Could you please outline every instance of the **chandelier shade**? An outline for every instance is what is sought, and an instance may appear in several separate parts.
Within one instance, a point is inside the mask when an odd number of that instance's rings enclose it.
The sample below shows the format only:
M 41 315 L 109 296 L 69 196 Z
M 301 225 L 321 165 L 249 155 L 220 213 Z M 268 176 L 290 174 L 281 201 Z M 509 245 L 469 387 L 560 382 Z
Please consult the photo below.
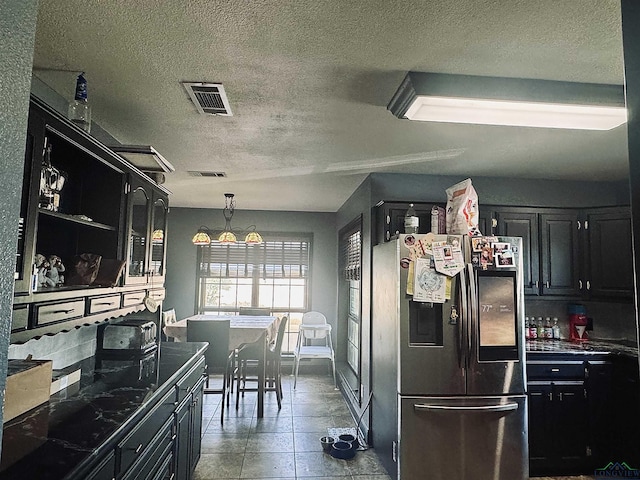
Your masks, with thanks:
M 233 193 L 225 193 L 225 205 L 223 211 L 223 215 L 225 219 L 225 224 L 224 228 L 212 229 L 205 226 L 200 227 L 192 239 L 192 243 L 197 246 L 206 246 L 212 243 L 231 244 L 239 243 L 236 233 L 232 227 L 231 222 L 235 209 L 235 201 Z M 236 231 L 244 236 L 244 243 L 250 245 L 257 245 L 263 242 L 262 236 L 256 231 L 255 224 L 241 231 Z

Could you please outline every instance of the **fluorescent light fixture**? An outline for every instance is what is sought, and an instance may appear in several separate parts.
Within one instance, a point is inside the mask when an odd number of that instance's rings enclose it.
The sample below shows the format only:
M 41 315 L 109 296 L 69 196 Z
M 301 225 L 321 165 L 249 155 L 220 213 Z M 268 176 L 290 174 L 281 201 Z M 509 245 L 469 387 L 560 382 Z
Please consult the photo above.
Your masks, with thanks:
M 389 110 L 400 118 L 423 121 L 568 129 L 597 130 L 609 130 L 627 122 L 627 111 L 625 107 L 623 87 L 615 85 L 587 84 L 541 80 L 487 77 L 409 72 L 388 106 Z

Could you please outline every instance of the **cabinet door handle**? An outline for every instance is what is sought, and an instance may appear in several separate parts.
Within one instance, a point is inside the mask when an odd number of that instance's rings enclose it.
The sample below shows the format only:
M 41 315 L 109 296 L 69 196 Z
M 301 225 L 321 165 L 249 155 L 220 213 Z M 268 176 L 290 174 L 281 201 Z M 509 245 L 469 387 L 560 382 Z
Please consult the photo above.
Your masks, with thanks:
M 550 283 L 548 280 L 546 283 L 546 288 L 549 289 L 550 287 Z
M 563 401 L 563 392 L 559 392 L 559 400 L 562 401 Z
M 579 280 L 579 290 L 582 290 L 583 286 L 582 280 Z
M 539 287 L 539 281 L 535 281 L 535 288 L 538 289 Z
M 586 284 L 587 290 L 590 290 L 591 286 L 590 288 L 590 281 L 588 280 L 587 279 Z
M 550 392 L 548 393 L 549 401 L 553 401 L 553 396 L 552 392 Z
M 561 370 L 558 368 L 551 368 L 551 372 L 558 372 Z

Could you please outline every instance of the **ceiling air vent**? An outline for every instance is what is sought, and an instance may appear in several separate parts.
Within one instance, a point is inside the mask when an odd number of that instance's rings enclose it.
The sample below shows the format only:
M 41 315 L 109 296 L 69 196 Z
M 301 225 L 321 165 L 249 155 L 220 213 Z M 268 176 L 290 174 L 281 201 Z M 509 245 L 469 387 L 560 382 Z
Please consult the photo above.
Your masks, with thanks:
M 230 105 L 222 84 L 218 83 L 186 82 L 181 82 L 197 109 L 202 114 L 208 114 L 226 116 L 232 116 Z
M 225 172 L 203 171 L 188 171 L 189 176 L 200 177 L 205 177 L 222 178 L 226 177 L 226 173 Z

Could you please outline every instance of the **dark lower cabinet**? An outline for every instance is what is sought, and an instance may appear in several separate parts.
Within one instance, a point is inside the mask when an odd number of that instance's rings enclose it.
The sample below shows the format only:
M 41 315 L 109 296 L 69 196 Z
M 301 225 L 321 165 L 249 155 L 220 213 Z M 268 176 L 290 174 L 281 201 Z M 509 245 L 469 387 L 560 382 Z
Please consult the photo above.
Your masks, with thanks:
M 202 408 L 203 392 L 205 380 L 204 376 L 194 387 L 190 395 L 188 395 L 178 407 L 175 413 L 176 439 L 174 452 L 175 456 L 175 480 L 187 480 L 191 478 L 195 467 L 200 457 L 201 438 L 202 428 Z
M 530 471 L 532 475 L 557 474 L 579 474 L 589 470 L 591 451 L 589 444 L 589 419 L 586 389 L 583 381 L 563 381 L 550 383 L 542 382 L 529 382 L 529 439 Z
M 626 462 L 637 469 L 640 464 L 640 384 L 638 362 L 638 358 L 625 357 L 617 359 L 614 371 L 613 384 L 613 397 L 615 402 L 612 425 L 614 451 L 611 455 L 610 461 Z
M 115 447 L 109 450 L 86 475 L 69 477 L 78 480 L 114 480 L 190 480 L 200 456 L 202 424 L 202 404 L 204 385 L 204 356 L 192 367 L 152 403 L 148 412 L 125 431 Z
M 529 402 L 529 448 L 531 476 L 552 476 L 593 474 L 595 468 L 603 468 L 611 461 L 634 461 L 640 456 L 633 456 L 638 449 L 640 435 L 637 427 L 640 396 L 627 400 L 632 392 L 638 390 L 623 382 L 622 378 L 632 379 L 637 377 L 620 369 L 618 363 L 623 359 L 601 354 L 592 355 L 552 353 L 527 354 L 527 386 Z M 637 359 L 628 363 L 637 369 Z M 621 388 L 627 392 L 622 395 Z
M 112 450 L 103 461 L 91 472 L 87 478 L 87 480 L 113 480 L 115 477 L 115 454 Z

